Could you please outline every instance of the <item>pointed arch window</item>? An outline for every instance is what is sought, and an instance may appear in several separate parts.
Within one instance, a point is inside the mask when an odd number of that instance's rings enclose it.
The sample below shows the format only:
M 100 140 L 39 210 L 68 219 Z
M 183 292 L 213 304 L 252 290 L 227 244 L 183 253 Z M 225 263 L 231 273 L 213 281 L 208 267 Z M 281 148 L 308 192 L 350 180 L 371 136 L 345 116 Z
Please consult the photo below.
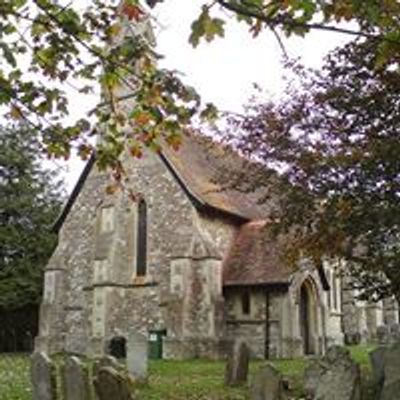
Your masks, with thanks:
M 145 200 L 141 199 L 138 204 L 138 212 L 137 227 L 136 266 L 136 276 L 145 276 L 147 271 L 147 205 Z

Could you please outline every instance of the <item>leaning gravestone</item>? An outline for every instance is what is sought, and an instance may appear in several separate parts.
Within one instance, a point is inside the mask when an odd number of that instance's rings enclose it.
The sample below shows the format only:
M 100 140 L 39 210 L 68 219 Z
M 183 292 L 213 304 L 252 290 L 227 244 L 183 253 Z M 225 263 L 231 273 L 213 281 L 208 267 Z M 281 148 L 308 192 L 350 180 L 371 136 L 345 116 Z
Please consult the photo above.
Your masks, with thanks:
M 387 347 L 383 346 L 379 346 L 379 347 L 370 352 L 369 355 L 371 363 L 373 375 L 375 389 L 375 393 L 376 399 L 380 399 L 382 389 L 384 384 L 384 360 Z
M 43 352 L 37 352 L 33 354 L 31 361 L 31 376 L 33 392 L 33 400 L 56 400 L 56 373 L 55 366 L 51 359 Z
M 359 365 L 351 359 L 349 351 L 345 348 L 340 346 L 332 346 L 327 351 L 326 355 L 322 359 L 317 360 L 306 369 L 305 374 L 305 389 L 307 393 L 312 399 L 319 400 L 360 400 L 360 372 Z
M 285 387 L 283 378 L 280 372 L 271 365 L 267 363 L 262 369 L 255 374 L 251 381 L 250 386 L 250 396 L 251 400 L 283 400 L 287 399 Z
M 231 386 L 247 382 L 248 371 L 250 356 L 250 351 L 246 343 L 240 340 L 236 340 L 233 344 L 232 348 L 228 355 L 225 372 L 225 384 Z
M 96 394 L 99 400 L 134 400 L 135 398 L 133 392 L 133 384 L 129 377 L 119 372 L 115 369 L 111 367 L 101 367 L 97 372 L 94 378 L 93 382 Z
M 140 381 L 144 381 L 147 379 L 148 359 L 148 342 L 147 337 L 137 332 L 131 332 L 128 337 L 127 350 L 127 366 L 129 373 L 133 376 L 135 380 Z
M 384 382 L 383 386 L 379 400 L 398 400 L 400 397 L 400 342 L 397 342 L 386 350 L 384 357 Z
M 90 393 L 89 372 L 87 368 L 78 357 L 73 356 L 67 358 L 65 364 L 63 368 L 63 384 L 64 400 L 90 400 Z

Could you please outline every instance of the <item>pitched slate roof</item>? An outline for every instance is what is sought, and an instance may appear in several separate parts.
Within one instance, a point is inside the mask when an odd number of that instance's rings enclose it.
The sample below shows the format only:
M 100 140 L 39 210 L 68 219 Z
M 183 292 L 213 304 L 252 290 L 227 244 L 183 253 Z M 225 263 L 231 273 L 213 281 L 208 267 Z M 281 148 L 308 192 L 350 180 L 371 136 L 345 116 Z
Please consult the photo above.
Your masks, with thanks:
M 218 210 L 232 214 L 247 220 L 265 218 L 269 205 L 259 201 L 267 188 L 258 188 L 253 191 L 243 191 L 234 187 L 228 178 L 239 174 L 247 180 L 252 179 L 254 169 L 260 169 L 260 164 L 250 162 L 227 146 L 219 144 L 210 139 L 199 135 L 193 134 L 185 137 L 179 150 L 175 151 L 168 147 L 163 150 L 163 154 L 172 167 L 179 178 L 195 197 L 206 205 Z M 264 168 L 266 174 L 268 169 Z
M 260 165 L 250 162 L 228 147 L 219 144 L 207 137 L 197 134 L 190 134 L 183 136 L 183 143 L 177 152 L 168 146 L 163 146 L 163 150 L 160 154 L 160 158 L 172 173 L 189 196 L 195 200 L 195 205 L 235 217 L 241 222 L 265 217 L 268 206 L 258 202 L 265 189 L 260 189 L 250 192 L 245 192 L 232 188 L 232 184 L 221 179 L 221 170 L 229 171 L 232 175 L 245 173 L 246 180 L 253 176 L 252 169 L 260 169 Z M 59 217 L 55 222 L 52 229 L 58 231 L 65 220 L 89 174 L 95 162 L 95 156 L 92 156 L 86 166 L 73 191 Z
M 242 225 L 233 241 L 228 253 L 223 262 L 223 283 L 225 287 L 229 286 L 260 285 L 288 285 L 290 278 L 294 271 L 289 268 L 282 260 L 277 239 L 272 239 L 268 234 L 268 223 L 264 220 L 258 220 L 249 222 Z

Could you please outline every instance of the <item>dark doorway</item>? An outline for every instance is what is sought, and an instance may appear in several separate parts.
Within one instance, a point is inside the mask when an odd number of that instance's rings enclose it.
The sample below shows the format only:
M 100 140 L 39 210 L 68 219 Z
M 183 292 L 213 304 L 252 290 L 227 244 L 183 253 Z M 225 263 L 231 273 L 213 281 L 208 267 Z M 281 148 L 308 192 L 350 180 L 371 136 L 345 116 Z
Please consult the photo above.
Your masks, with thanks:
M 312 331 L 312 311 L 311 313 L 312 305 L 312 300 L 310 294 L 310 290 L 305 283 L 301 286 L 300 293 L 300 303 L 299 307 L 300 319 L 300 329 L 303 342 L 303 348 L 304 354 L 314 354 L 311 335 Z

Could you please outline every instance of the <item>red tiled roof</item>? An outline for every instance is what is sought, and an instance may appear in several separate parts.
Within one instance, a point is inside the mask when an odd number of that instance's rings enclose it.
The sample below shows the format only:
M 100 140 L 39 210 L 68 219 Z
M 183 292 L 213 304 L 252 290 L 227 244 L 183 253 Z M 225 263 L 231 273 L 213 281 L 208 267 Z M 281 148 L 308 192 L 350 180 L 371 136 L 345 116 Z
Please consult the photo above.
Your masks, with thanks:
M 223 286 L 254 285 L 288 284 L 290 277 L 293 272 L 285 264 L 281 258 L 277 239 L 272 239 L 268 233 L 268 226 L 266 220 L 254 221 L 243 224 L 239 230 L 223 263 Z

